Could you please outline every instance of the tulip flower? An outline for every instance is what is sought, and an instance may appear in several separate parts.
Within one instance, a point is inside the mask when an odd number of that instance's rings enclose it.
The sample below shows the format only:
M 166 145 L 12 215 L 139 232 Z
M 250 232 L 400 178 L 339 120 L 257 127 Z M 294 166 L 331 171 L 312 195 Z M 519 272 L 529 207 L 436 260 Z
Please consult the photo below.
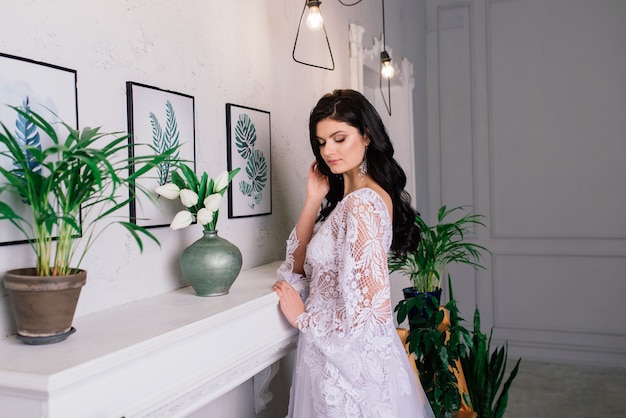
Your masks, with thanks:
M 224 171 L 214 180 L 205 172 L 198 176 L 192 168 L 182 163 L 177 163 L 178 170 L 172 171 L 172 182 L 156 188 L 155 192 L 164 197 L 170 199 L 180 198 L 181 203 L 188 209 L 178 212 L 169 227 L 173 230 L 181 229 L 188 226 L 195 220 L 202 225 L 204 230 L 214 231 L 218 220 L 218 212 L 223 194 L 227 189 L 232 179 L 242 168 L 236 168 L 230 172 Z
M 218 193 L 215 193 L 210 195 L 205 199 L 203 203 L 205 207 L 209 210 L 214 212 L 218 210 L 220 205 L 221 199 L 222 196 Z
M 175 199 L 179 197 L 180 191 L 179 187 L 172 183 L 168 183 L 166 184 L 155 188 L 155 193 L 156 193 L 163 197 L 171 200 Z
M 215 192 L 219 193 L 221 192 L 228 187 L 229 182 L 228 178 L 229 176 L 228 171 L 224 170 L 216 179 L 214 188 Z
M 189 189 L 182 189 L 180 192 L 180 196 L 181 202 L 185 207 L 189 208 L 196 205 L 198 202 L 199 198 L 197 194 L 193 191 Z
M 184 210 L 177 213 L 174 218 L 170 225 L 170 229 L 175 230 L 184 228 L 188 226 L 192 223 L 193 219 L 193 215 L 188 211 Z
M 216 213 L 205 208 L 201 208 L 198 212 L 196 216 L 198 221 L 201 225 L 205 225 L 210 223 L 213 221 L 214 213 Z

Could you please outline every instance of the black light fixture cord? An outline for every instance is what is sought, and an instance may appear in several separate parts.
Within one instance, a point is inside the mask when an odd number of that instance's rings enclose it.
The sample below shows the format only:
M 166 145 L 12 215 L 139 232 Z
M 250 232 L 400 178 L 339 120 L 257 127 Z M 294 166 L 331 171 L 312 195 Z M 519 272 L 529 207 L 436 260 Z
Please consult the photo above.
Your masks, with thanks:
M 385 24 L 385 11 L 384 0 L 382 0 L 382 23 L 383 41 L 383 48 L 381 49 L 385 50 L 386 37 Z
M 389 115 L 391 116 L 392 112 L 391 111 L 391 98 L 390 85 L 391 81 L 388 77 L 387 79 L 388 101 L 383 91 L 382 80 L 383 80 L 382 73 L 382 68 L 384 64 L 381 59 L 381 69 L 380 80 L 379 85 L 382 98 Z M 382 26 L 383 30 L 382 43 L 382 50 L 386 52 L 385 46 L 386 42 L 385 21 L 385 13 L 384 0 L 382 0 L 382 21 L 383 19 Z

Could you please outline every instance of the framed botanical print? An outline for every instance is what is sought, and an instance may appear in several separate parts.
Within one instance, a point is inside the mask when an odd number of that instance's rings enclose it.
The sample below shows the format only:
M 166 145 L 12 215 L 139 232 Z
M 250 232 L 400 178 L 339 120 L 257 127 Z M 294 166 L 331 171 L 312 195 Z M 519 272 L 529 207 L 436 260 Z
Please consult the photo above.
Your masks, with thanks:
M 126 82 L 129 141 L 134 145 L 128 149 L 136 155 L 140 153 L 157 152 L 162 153 L 172 149 L 176 149 L 171 159 L 160 164 L 137 180 L 138 185 L 149 192 L 148 196 L 141 193 L 136 194 L 130 205 L 130 221 L 145 228 L 168 226 L 180 208 L 179 200 L 168 200 L 156 194 L 154 189 L 171 181 L 171 175 L 174 167 L 172 160 L 178 160 L 186 163 L 195 170 L 195 117 L 194 98 L 188 95 L 133 82 Z
M 60 138 L 67 137 L 67 130 L 59 122 L 63 122 L 74 129 L 78 129 L 77 88 L 77 71 L 68 68 L 5 54 L 0 54 L 0 121 L 6 130 L 25 146 L 33 146 L 41 150 L 53 144 L 52 140 L 43 132 L 25 121 L 12 107 L 18 108 L 25 112 L 35 112 L 53 125 Z M 24 235 L 7 220 L 0 220 L 0 245 L 6 245 L 26 242 Z M 29 220 L 30 212 L 29 207 L 16 196 L 7 193 L 2 196 L 3 201 L 19 213 L 23 213 L 25 218 Z M 13 162 L 9 159 L 0 156 L 0 166 L 11 171 Z M 42 168 L 33 166 L 33 171 Z M 0 154 L 4 151 L 0 144 Z
M 271 135 L 270 112 L 243 106 L 227 103 L 226 108 L 227 130 L 227 154 L 229 171 L 240 167 L 242 171 L 233 179 L 233 183 L 228 190 L 228 196 L 229 200 L 228 213 L 229 218 L 236 218 L 272 214 L 271 175 Z

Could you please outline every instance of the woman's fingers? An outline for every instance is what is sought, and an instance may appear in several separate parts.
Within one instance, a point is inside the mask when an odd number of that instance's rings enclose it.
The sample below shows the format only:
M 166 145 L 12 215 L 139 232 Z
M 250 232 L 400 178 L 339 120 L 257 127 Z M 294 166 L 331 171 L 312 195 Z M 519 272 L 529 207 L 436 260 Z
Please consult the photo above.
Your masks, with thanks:
M 299 293 L 286 281 L 279 281 L 274 284 L 273 288 L 279 297 L 279 303 L 281 310 L 289 322 L 294 326 L 296 326 L 295 321 L 300 314 L 304 311 L 304 305 Z

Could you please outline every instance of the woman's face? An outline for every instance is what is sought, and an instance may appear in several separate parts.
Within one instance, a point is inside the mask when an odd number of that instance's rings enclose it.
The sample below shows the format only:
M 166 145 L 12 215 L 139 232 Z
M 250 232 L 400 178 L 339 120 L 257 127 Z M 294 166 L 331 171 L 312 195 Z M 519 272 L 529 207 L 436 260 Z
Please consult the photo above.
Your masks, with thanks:
M 330 169 L 333 174 L 343 174 L 357 169 L 363 159 L 365 154 L 365 148 L 370 142 L 368 138 L 360 134 L 358 129 L 344 122 L 337 121 L 329 118 L 326 118 L 317 123 L 316 130 L 316 136 L 319 143 L 320 154 Z

